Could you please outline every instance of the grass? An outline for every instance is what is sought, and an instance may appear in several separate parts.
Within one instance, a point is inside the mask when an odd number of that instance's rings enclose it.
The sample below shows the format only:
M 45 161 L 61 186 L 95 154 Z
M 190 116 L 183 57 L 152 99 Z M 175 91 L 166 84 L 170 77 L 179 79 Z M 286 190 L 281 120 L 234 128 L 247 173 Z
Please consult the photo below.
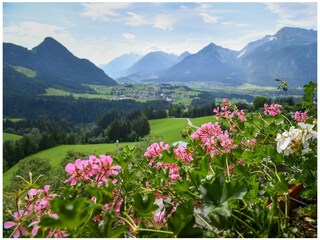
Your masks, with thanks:
M 22 137 L 23 136 L 9 133 L 3 133 L 3 141 L 15 141 L 21 139 Z
M 15 123 L 16 122 L 22 121 L 25 119 L 19 118 L 11 118 L 5 117 L 4 120 L 8 120 Z
M 202 127 L 200 126 L 205 123 L 211 122 L 213 123 L 217 121 L 213 115 L 209 116 L 208 116 L 196 118 L 190 118 L 190 120 L 192 123 L 194 125 L 198 127 Z
M 44 158 L 49 159 L 49 163 L 54 167 L 57 167 L 62 159 L 66 156 L 67 152 L 72 150 L 87 153 L 88 155 L 93 154 L 101 154 L 112 153 L 116 151 L 116 145 L 114 144 L 92 144 L 88 145 L 62 145 L 48 149 L 45 150 L 32 155 L 24 159 L 28 159 L 34 157 Z M 13 172 L 17 170 L 19 166 L 19 163 L 15 165 L 3 174 L 3 185 L 4 187 L 9 185 L 10 183 Z M 120 142 L 119 147 L 123 147 L 125 145 L 132 146 L 136 143 L 121 143 Z
M 60 89 L 52 88 L 48 88 L 47 90 L 46 88 L 46 92 L 45 95 L 48 96 L 68 96 L 71 94 L 67 91 L 65 91 Z
M 162 135 L 164 140 L 168 143 L 172 143 L 183 139 L 181 138 L 180 134 L 180 131 L 188 126 L 188 123 L 186 119 L 172 118 L 168 118 L 164 119 L 150 120 L 150 126 L 151 130 L 150 135 L 153 136 Z
M 16 71 L 23 74 L 24 75 L 30 78 L 33 78 L 37 76 L 37 73 L 34 71 L 28 68 L 21 66 L 14 66 L 15 71 Z

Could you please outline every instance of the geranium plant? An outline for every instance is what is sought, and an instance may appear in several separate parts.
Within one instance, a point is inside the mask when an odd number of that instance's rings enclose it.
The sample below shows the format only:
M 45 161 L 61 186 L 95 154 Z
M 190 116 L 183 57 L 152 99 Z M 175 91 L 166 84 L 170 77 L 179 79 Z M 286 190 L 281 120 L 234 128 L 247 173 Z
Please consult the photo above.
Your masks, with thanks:
M 249 114 L 224 99 L 223 105 L 213 110 L 214 116 L 212 122 L 204 124 L 193 132 L 191 129 L 184 131 L 187 144 L 171 146 L 163 142 L 154 143 L 147 148 L 143 156 L 137 158 L 134 148 L 125 147 L 117 156 L 90 156 L 85 160 L 78 159 L 66 165 L 65 170 L 69 175 L 55 192 L 51 193 L 49 185 L 37 189 L 27 184 L 17 198 L 16 209 L 8 211 L 12 218 L 4 223 L 4 228 L 10 230 L 10 236 L 17 237 L 167 237 L 294 237 L 297 230 L 290 224 L 290 204 L 291 198 L 288 193 L 290 185 L 300 183 L 304 188 L 301 197 L 310 203 L 315 202 L 317 191 L 317 159 L 316 116 L 311 112 L 316 91 L 316 85 L 311 82 L 305 87 L 305 95 L 302 101 L 302 109 L 290 115 L 281 114 L 281 105 L 274 103 L 267 105 L 259 112 Z M 279 200 L 284 201 L 282 207 Z

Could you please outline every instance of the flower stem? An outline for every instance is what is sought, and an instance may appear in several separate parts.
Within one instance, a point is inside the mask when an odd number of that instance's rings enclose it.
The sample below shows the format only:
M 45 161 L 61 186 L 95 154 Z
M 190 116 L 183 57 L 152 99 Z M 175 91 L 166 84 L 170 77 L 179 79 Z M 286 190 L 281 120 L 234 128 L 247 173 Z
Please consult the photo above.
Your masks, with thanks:
M 258 235 L 255 229 L 253 228 L 247 223 L 236 216 L 237 215 L 232 214 L 233 217 L 241 223 L 248 227 L 256 236 Z
M 195 213 L 196 217 L 198 217 L 202 222 L 208 226 L 211 231 L 213 231 L 213 229 L 209 223 L 197 213 Z
M 138 231 L 146 231 L 151 232 L 164 233 L 168 234 L 173 235 L 174 233 L 170 231 L 159 230 L 155 229 L 149 229 L 139 228 L 135 230 Z

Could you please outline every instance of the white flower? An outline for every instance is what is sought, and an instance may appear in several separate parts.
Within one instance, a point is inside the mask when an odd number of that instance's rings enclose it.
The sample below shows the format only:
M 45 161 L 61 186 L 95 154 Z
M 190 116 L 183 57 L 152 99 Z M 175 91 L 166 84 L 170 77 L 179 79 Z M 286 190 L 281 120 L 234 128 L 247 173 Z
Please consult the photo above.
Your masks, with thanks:
M 311 151 L 308 146 L 308 142 L 306 142 L 310 139 L 313 139 L 317 137 L 317 132 L 312 130 L 314 126 L 315 125 L 306 124 L 302 122 L 298 124 L 301 129 L 296 129 L 294 126 L 290 127 L 289 131 L 286 131 L 281 134 L 279 133 L 278 132 L 276 140 L 277 144 L 277 151 L 278 153 L 282 153 L 287 156 L 293 153 L 298 150 L 302 148 L 302 153 L 303 155 Z

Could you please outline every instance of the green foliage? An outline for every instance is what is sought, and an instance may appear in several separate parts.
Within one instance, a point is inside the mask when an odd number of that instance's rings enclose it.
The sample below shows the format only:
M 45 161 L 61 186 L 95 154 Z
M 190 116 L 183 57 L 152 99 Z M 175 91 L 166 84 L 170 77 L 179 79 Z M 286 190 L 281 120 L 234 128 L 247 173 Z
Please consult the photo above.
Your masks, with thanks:
M 279 112 L 271 117 L 258 112 L 250 113 L 242 112 L 233 104 L 224 99 L 225 110 L 215 110 L 220 122 L 205 124 L 193 134 L 190 129 L 184 132 L 185 143 L 176 143 L 185 145 L 169 146 L 159 138 L 149 137 L 135 147 L 126 146 L 117 154 L 111 156 L 85 155 L 80 152 L 70 152 L 61 163 L 60 170 L 52 171 L 60 181 L 55 182 L 52 191 L 58 195 L 49 194 L 47 182 L 31 179 L 26 181 L 11 198 L 14 204 L 5 204 L 11 208 L 24 209 L 28 214 L 21 217 L 20 223 L 27 228 L 28 236 L 43 237 L 64 236 L 88 238 L 117 237 L 155 238 L 184 237 L 265 238 L 296 237 L 300 234 L 290 208 L 293 202 L 299 204 L 303 201 L 310 205 L 296 212 L 297 218 L 313 221 L 316 217 L 317 177 L 317 141 L 315 129 L 315 116 L 309 111 L 304 123 L 299 123 L 290 116 Z M 303 185 L 304 191 L 298 194 L 291 192 L 291 185 L 296 183 Z M 306 100 L 312 94 L 316 87 L 306 86 Z M 6 221 L 15 221 L 9 211 L 4 217 Z M 6 236 L 13 235 L 15 230 L 11 228 L 5 231 Z M 314 107 L 310 102 L 305 106 L 307 110 Z M 41 211 L 32 211 L 41 204 Z M 168 124 L 178 119 L 168 119 Z
M 194 228 L 195 222 L 195 217 L 193 211 L 193 205 L 191 200 L 187 202 L 179 205 L 176 210 L 168 220 L 168 224 L 171 229 L 173 229 L 173 231 L 175 235 L 175 237 L 179 237 L 183 238 L 187 237 L 190 238 L 201 237 L 203 233 L 201 228 L 195 227 Z
M 269 103 L 269 99 L 266 97 L 256 97 L 253 102 L 254 107 L 256 110 L 260 108 L 264 107 L 265 102 L 266 103 Z
M 241 182 L 234 181 L 230 182 L 225 182 L 224 176 L 218 176 L 214 181 L 210 182 L 206 182 L 200 186 L 200 197 L 204 203 L 204 213 L 208 215 L 212 213 L 217 213 L 223 216 L 231 217 L 230 201 L 237 199 L 241 200 L 247 192 L 246 188 L 244 186 Z
M 154 211 L 158 209 L 158 207 L 155 203 L 154 205 L 155 200 L 155 196 L 151 193 L 147 195 L 144 196 L 139 193 L 136 193 L 133 197 L 134 200 L 133 207 L 134 208 L 136 217 L 145 217 L 152 216 Z

